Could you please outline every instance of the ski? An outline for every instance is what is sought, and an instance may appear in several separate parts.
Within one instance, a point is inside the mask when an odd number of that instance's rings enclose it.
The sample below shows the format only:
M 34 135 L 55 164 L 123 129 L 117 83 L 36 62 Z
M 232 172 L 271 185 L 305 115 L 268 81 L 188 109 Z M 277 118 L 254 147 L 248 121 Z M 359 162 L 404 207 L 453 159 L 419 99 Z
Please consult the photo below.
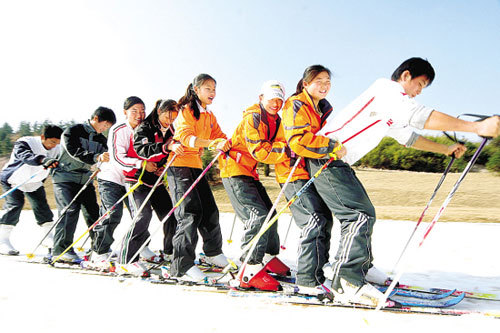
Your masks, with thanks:
M 446 298 L 450 296 L 459 296 L 463 293 L 457 292 L 455 288 L 455 290 L 445 290 L 444 289 L 442 293 L 438 292 L 434 293 L 425 292 L 418 290 L 412 290 L 398 287 L 391 292 L 391 296 L 396 295 L 421 299 L 433 300 L 437 300 Z M 293 286 L 295 282 L 295 278 L 291 277 L 283 277 L 272 274 L 271 275 L 282 284 L 292 285 Z M 387 290 L 387 286 L 383 286 L 375 285 L 381 292 L 385 292 Z
M 286 303 L 304 306 L 324 306 L 374 310 L 375 307 L 366 305 L 354 304 L 348 304 L 331 301 L 320 300 L 317 296 L 278 293 L 276 292 L 256 292 L 258 293 L 236 290 L 229 290 L 227 296 L 236 297 L 254 297 L 266 299 L 278 303 Z M 445 301 L 407 301 L 399 299 L 395 300 L 400 303 L 401 307 L 384 307 L 380 310 L 384 311 L 410 313 L 436 314 L 445 315 L 454 315 L 456 316 L 476 313 L 500 318 L 500 314 L 487 313 L 483 313 L 475 311 L 450 309 L 446 308 L 456 305 L 462 300 L 464 296 L 459 297 L 455 297 Z
M 405 289 L 395 288 L 393 293 L 392 294 L 408 297 L 419 298 L 417 299 L 437 300 L 446 298 L 450 296 L 456 296 L 459 294 L 454 294 L 456 293 L 456 289 L 448 291 L 441 293 L 431 294 L 433 293 L 426 293 L 418 291 L 411 290 Z M 377 286 L 377 287 L 381 292 L 385 292 L 387 289 L 387 287 Z M 459 295 L 465 295 L 463 293 Z
M 478 292 L 457 290 L 455 289 L 453 290 L 441 288 L 428 288 L 417 286 L 411 285 L 399 284 L 398 289 L 402 290 L 415 291 L 423 293 L 432 294 L 436 294 L 449 293 L 451 292 L 450 296 L 458 296 L 464 294 L 466 298 L 474 299 L 489 300 L 496 301 L 500 301 L 500 295 L 491 293 L 484 293 Z

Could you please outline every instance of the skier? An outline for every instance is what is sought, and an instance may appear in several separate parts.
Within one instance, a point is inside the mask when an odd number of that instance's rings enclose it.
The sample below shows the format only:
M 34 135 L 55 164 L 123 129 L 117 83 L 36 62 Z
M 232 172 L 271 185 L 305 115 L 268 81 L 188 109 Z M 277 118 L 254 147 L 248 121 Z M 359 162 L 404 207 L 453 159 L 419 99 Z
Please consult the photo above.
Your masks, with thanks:
M 20 214 L 24 204 L 25 195 L 29 200 L 38 224 L 41 228 L 43 235 L 47 234 L 53 225 L 53 214 L 47 202 L 46 194 L 43 184 L 49 173 L 48 169 L 52 169 L 58 165 L 57 157 L 60 149 L 59 145 L 62 132 L 60 127 L 53 125 L 47 125 L 43 127 L 41 136 L 30 136 L 22 137 L 15 142 L 9 161 L 5 165 L 0 173 L 0 183 L 4 192 L 10 191 L 13 187 L 20 186 L 5 197 L 4 213 L 0 219 L 0 254 L 9 255 L 18 255 L 19 251 L 14 248 L 10 242 L 10 234 L 19 221 Z M 52 232 L 44 241 L 44 245 L 51 248 L 53 240 Z
M 223 185 L 228 195 L 235 212 L 244 225 L 245 232 L 242 238 L 242 249 L 258 234 L 273 204 L 259 178 L 257 171 L 258 162 L 269 164 L 274 164 L 290 160 L 289 156 L 290 152 L 284 139 L 283 129 L 281 125 L 281 119 L 278 114 L 281 109 L 285 99 L 284 87 L 277 81 L 266 81 L 262 86 L 258 104 L 253 105 L 244 111 L 242 120 L 237 127 L 231 139 L 232 147 L 228 154 L 221 157 L 219 163 Z M 278 290 L 279 282 L 267 273 L 267 270 L 286 276 L 291 270 L 277 257 L 280 249 L 280 242 L 277 230 L 277 223 L 274 223 L 259 239 L 246 267 L 242 267 L 241 282 L 240 286 L 246 288 L 252 287 L 264 290 Z M 239 260 L 244 261 L 246 253 Z
M 184 150 L 181 144 L 177 143 L 172 139 L 174 131 L 171 125 L 178 115 L 178 107 L 176 101 L 169 99 L 157 101 L 153 110 L 144 121 L 135 129 L 133 137 L 133 146 L 129 147 L 127 154 L 128 158 L 139 158 L 143 160 L 147 160 L 145 173 L 142 177 L 143 184 L 138 187 L 131 195 L 131 204 L 135 222 L 134 228 L 130 230 L 122 246 L 119 260 L 120 264 L 127 264 L 149 237 L 148 229 L 152 216 L 153 209 L 161 222 L 173 206 L 167 189 L 163 181 L 158 185 L 140 213 L 136 216 L 138 210 L 143 204 L 162 172 L 165 163 L 172 152 L 177 156 L 182 156 Z M 166 258 L 157 255 L 146 247 L 141 252 L 141 256 L 152 262 L 159 263 L 165 259 L 170 260 L 173 252 L 172 239 L 177 226 L 177 221 L 172 214 L 163 225 L 164 235 L 164 251 Z M 137 257 L 125 267 L 127 273 L 141 276 L 146 271 L 145 267 L 139 262 Z M 141 168 L 137 167 L 125 173 L 127 187 L 133 186 L 141 173 Z
M 115 113 L 110 109 L 105 107 L 98 107 L 87 122 L 69 127 L 63 133 L 61 141 L 62 148 L 58 158 L 59 164 L 57 168 L 53 169 L 52 176 L 57 207 L 60 212 L 70 203 L 89 178 L 91 174 L 90 168 L 97 162 L 109 162 L 109 156 L 107 149 L 106 138 L 102 133 L 108 130 L 116 121 Z M 87 226 L 91 226 L 99 217 L 99 208 L 94 187 L 90 182 L 85 189 L 67 211 L 55 228 L 54 245 L 52 253 L 53 257 L 57 257 L 73 243 L 73 238 L 79 217 L 80 206 L 82 207 L 85 221 Z M 77 262 L 81 260 L 73 249 L 69 249 L 59 260 L 69 262 Z M 94 243 L 94 232 L 90 231 L 90 235 Z
M 102 164 L 100 173 L 98 175 L 98 185 L 101 202 L 101 215 L 111 208 L 121 198 L 126 194 L 124 172 L 135 172 L 142 167 L 143 160 L 139 158 L 128 156 L 129 148 L 131 150 L 134 130 L 138 125 L 142 123 L 145 117 L 145 104 L 139 97 L 131 96 L 124 101 L 124 113 L 126 117 L 126 121 L 117 123 L 110 129 L 107 142 L 110 156 L 110 161 Z M 113 233 L 121 220 L 123 212 L 123 203 L 119 203 L 105 220 L 94 228 L 95 236 L 93 253 L 89 265 L 95 268 L 107 268 L 109 265 L 109 257 L 111 254 L 111 246 L 114 240 Z M 146 247 L 141 255 L 148 260 L 158 260 L 158 256 L 148 248 Z M 130 212 L 130 205 L 127 197 L 124 201 Z M 148 167 L 153 163 L 149 162 Z
M 297 154 L 305 156 L 309 172 L 313 174 L 322 167 L 334 148 L 338 149 L 336 155 L 343 159 L 332 162 L 319 176 L 314 184 L 318 192 L 333 213 L 341 222 L 341 237 L 340 244 L 334 263 L 325 266 L 325 276 L 332 281 L 332 291 L 338 301 L 376 305 L 383 295 L 369 282 L 383 283 L 386 276 L 372 266 L 371 236 L 375 219 L 375 210 L 365 190 L 350 166 L 376 146 L 385 135 L 393 136 L 400 143 L 419 149 L 461 157 L 465 151 L 465 147 L 459 143 L 448 146 L 436 143 L 414 133 L 411 128 L 442 130 L 457 130 L 471 132 L 481 135 L 494 137 L 498 135 L 500 122 L 498 116 L 477 123 L 460 120 L 418 104 L 413 98 L 421 93 L 422 89 L 431 84 L 434 78 L 434 70 L 428 62 L 420 58 L 411 58 L 401 64 L 392 75 L 392 80 L 384 79 L 377 80 L 369 89 L 334 117 L 330 115 L 323 126 L 311 121 L 308 126 L 303 126 L 306 122 L 322 114 L 331 83 L 329 70 L 321 65 L 310 66 L 305 71 L 302 79 L 299 83 L 296 95 L 287 100 L 284 111 L 285 130 L 290 146 Z M 316 142 L 314 156 L 305 139 Z M 299 99 L 306 102 L 298 103 Z
M 179 101 L 180 113 L 174 124 L 175 130 L 174 140 L 179 141 L 184 147 L 184 155 L 177 157 L 167 172 L 171 195 L 174 202 L 178 202 L 191 185 L 202 174 L 202 164 L 201 155 L 203 148 L 212 147 L 225 152 L 229 150 L 231 146 L 230 141 L 222 131 L 213 113 L 207 108 L 212 102 L 216 94 L 216 82 L 209 74 L 199 74 L 188 87 L 186 93 Z M 219 212 L 207 180 L 203 177 L 174 213 L 179 223 L 173 239 L 173 258 L 171 268 L 172 276 L 187 280 L 202 281 L 207 277 L 195 264 L 195 249 L 197 244 L 199 231 L 203 239 L 203 249 L 208 263 L 221 267 L 227 266 L 228 261 L 222 252 L 222 236 L 219 221 Z

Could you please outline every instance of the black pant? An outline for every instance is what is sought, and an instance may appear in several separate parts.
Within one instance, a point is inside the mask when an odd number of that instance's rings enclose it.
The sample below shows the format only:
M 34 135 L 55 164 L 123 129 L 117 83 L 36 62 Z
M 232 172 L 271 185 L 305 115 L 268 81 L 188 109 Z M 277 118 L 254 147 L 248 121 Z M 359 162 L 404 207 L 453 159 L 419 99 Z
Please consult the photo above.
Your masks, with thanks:
M 198 230 L 204 242 L 203 247 L 204 253 L 208 256 L 214 256 L 222 253 L 222 236 L 219 221 L 219 212 L 214 198 L 206 178 L 203 176 L 199 182 L 190 193 L 182 202 L 174 212 L 178 222 L 178 226 L 173 239 L 173 244 L 174 248 L 171 269 L 173 276 L 181 276 L 194 265 L 195 255 L 195 251 L 198 239 Z M 171 190 L 171 194 L 174 202 L 178 202 L 183 196 L 201 173 L 201 169 L 190 168 L 186 167 L 170 167 L 168 170 L 168 182 Z
M 222 181 L 235 212 L 239 218 L 244 224 L 244 234 L 242 238 L 241 247 L 244 248 L 259 232 L 269 212 L 273 205 L 264 187 L 260 181 L 248 176 L 234 176 L 236 177 L 223 178 Z M 280 242 L 277 228 L 279 223 L 275 222 L 259 239 L 255 248 L 249 259 L 248 263 L 253 264 L 261 263 L 265 254 L 278 255 L 280 248 Z M 241 260 L 244 260 L 247 254 L 244 254 Z
M 161 222 L 172 209 L 172 203 L 168 192 L 163 184 L 160 184 L 154 191 L 149 200 L 137 217 L 136 215 L 139 209 L 143 204 L 152 188 L 145 185 L 139 186 L 130 196 L 130 202 L 135 222 L 127 234 L 125 240 L 122 245 L 120 259 L 121 263 L 128 263 L 150 236 L 148 229 L 152 216 L 153 209 Z M 177 221 L 174 214 L 173 214 L 163 223 L 164 239 L 164 252 L 170 255 L 173 251 L 172 239 L 177 227 Z M 134 259 L 134 261 L 140 260 L 138 254 Z M 133 185 L 127 183 L 127 189 Z
M 32 192 L 24 192 L 20 190 L 15 190 L 5 197 L 4 209 L 5 211 L 0 220 L 0 224 L 12 225 L 15 226 L 19 221 L 20 214 L 24 205 L 24 197 L 26 196 L 30 203 L 37 222 L 40 225 L 46 222 L 53 221 L 53 214 L 47 202 L 45 188 L 43 186 Z M 8 191 L 12 188 L 9 184 L 2 182 L 1 183 L 4 193 Z
M 371 237 L 376 217 L 374 208 L 363 186 L 355 174 L 354 170 L 347 164 L 340 160 L 331 163 L 327 168 L 323 170 L 314 183 L 315 188 L 333 214 L 341 222 L 341 235 L 340 244 L 332 267 L 334 274 L 334 285 L 338 284 L 339 278 L 343 278 L 356 285 L 360 286 L 364 284 L 366 273 L 372 265 L 373 257 L 371 243 Z M 306 159 L 308 170 L 312 176 L 322 167 L 326 160 Z
M 55 228 L 53 255 L 58 255 L 68 248 L 73 242 L 74 235 L 79 217 L 80 208 L 82 208 L 83 216 L 87 226 L 91 226 L 99 217 L 99 209 L 94 186 L 90 183 L 67 210 L 65 214 Z M 73 199 L 84 185 L 71 182 L 63 182 L 61 183 L 54 183 L 54 191 L 59 214 Z M 91 239 L 94 240 L 94 233 L 91 229 L 90 233 Z
M 329 256 L 331 233 L 333 222 L 332 214 L 313 186 L 309 186 L 290 207 L 295 222 L 301 231 L 299 239 L 299 250 L 297 262 L 297 266 L 296 283 L 299 285 L 313 287 L 324 282 L 323 266 L 328 262 Z M 308 181 L 308 180 L 299 179 L 289 183 L 285 189 L 285 195 L 289 201 Z

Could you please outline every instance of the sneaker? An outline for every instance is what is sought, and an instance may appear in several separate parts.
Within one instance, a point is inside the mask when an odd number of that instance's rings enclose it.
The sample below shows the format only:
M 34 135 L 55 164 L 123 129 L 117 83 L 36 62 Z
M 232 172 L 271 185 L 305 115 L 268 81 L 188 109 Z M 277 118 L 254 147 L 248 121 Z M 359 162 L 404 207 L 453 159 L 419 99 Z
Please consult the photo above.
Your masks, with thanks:
M 92 252 L 90 259 L 87 263 L 86 267 L 97 270 L 102 271 L 113 271 L 114 269 L 113 263 L 111 262 L 109 258 L 110 258 L 111 252 L 106 253 L 102 254 L 97 254 L 96 252 Z
M 374 266 L 372 266 L 367 272 L 365 277 L 366 281 L 375 284 L 385 286 L 389 286 L 392 282 L 392 278 L 391 278 L 386 274 Z
M 331 291 L 334 297 L 334 300 L 341 303 L 350 304 L 358 304 L 371 306 L 375 307 L 378 306 L 379 302 L 384 298 L 384 294 L 372 285 L 370 283 L 366 283 L 361 286 L 356 285 L 340 277 L 337 282 L 333 284 Z
M 204 256 L 203 259 L 204 262 L 210 265 L 216 266 L 221 268 L 225 268 L 230 263 L 227 258 L 222 252 L 221 254 L 214 256 Z
M 144 266 L 144 265 L 139 262 L 135 262 L 128 264 L 118 265 L 116 268 L 116 273 L 120 275 L 130 275 L 138 277 L 146 277 L 147 275 L 147 270 Z
M 73 251 L 69 251 L 65 253 L 58 259 L 59 262 L 70 263 L 79 263 L 83 260 Z M 52 258 L 52 260 L 59 257 L 59 255 L 53 255 Z
M 208 277 L 195 265 L 193 265 L 184 275 L 179 278 L 179 280 L 198 283 L 208 281 Z
M 10 242 L 10 235 L 12 231 L 15 227 L 11 225 L 0 224 L 0 254 L 6 255 L 10 255 L 15 256 L 19 255 L 19 251 L 14 248 Z
M 270 291 L 277 291 L 282 289 L 280 284 L 278 281 L 268 274 L 263 264 L 258 264 L 252 265 L 248 264 L 242 268 L 242 272 L 240 274 L 240 287 L 245 289 L 254 288 L 261 290 Z
M 165 260 L 163 258 L 162 256 L 157 254 L 151 250 L 147 246 L 141 251 L 140 256 L 141 258 L 148 262 L 156 264 L 161 263 Z
M 282 276 L 287 277 L 287 276 L 291 276 L 291 272 L 289 267 L 285 264 L 276 256 L 272 256 L 265 265 L 265 269 L 269 272 Z M 264 257 L 264 262 L 265 262 L 267 261 L 265 261 L 266 257 Z
M 51 248 L 53 247 L 54 235 L 54 231 L 52 228 L 54 224 L 54 222 L 46 222 L 40 226 L 42 231 L 42 237 L 45 237 L 41 245 L 47 248 Z

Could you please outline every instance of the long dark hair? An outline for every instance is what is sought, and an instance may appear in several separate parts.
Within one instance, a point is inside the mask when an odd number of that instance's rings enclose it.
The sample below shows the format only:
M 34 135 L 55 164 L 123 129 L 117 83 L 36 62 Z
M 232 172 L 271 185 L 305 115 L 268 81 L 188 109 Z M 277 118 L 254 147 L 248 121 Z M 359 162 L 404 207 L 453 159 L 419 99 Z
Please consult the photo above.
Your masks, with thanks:
M 192 83 L 190 83 L 188 87 L 184 96 L 179 99 L 178 106 L 180 110 L 185 105 L 189 105 L 193 112 L 194 117 L 198 120 L 200 116 L 200 111 L 198 107 L 197 102 L 199 102 L 199 99 L 194 90 L 194 87 L 201 87 L 206 81 L 211 80 L 216 84 L 216 80 L 211 76 L 207 74 L 200 74 L 195 77 Z
M 331 71 L 327 68 L 321 65 L 311 65 L 304 70 L 303 76 L 298 83 L 296 88 L 296 92 L 291 96 L 299 95 L 298 94 L 302 93 L 302 92 L 304 88 L 303 83 L 304 81 L 308 83 L 310 83 L 316 76 L 322 72 L 327 72 L 330 77 L 331 77 Z

